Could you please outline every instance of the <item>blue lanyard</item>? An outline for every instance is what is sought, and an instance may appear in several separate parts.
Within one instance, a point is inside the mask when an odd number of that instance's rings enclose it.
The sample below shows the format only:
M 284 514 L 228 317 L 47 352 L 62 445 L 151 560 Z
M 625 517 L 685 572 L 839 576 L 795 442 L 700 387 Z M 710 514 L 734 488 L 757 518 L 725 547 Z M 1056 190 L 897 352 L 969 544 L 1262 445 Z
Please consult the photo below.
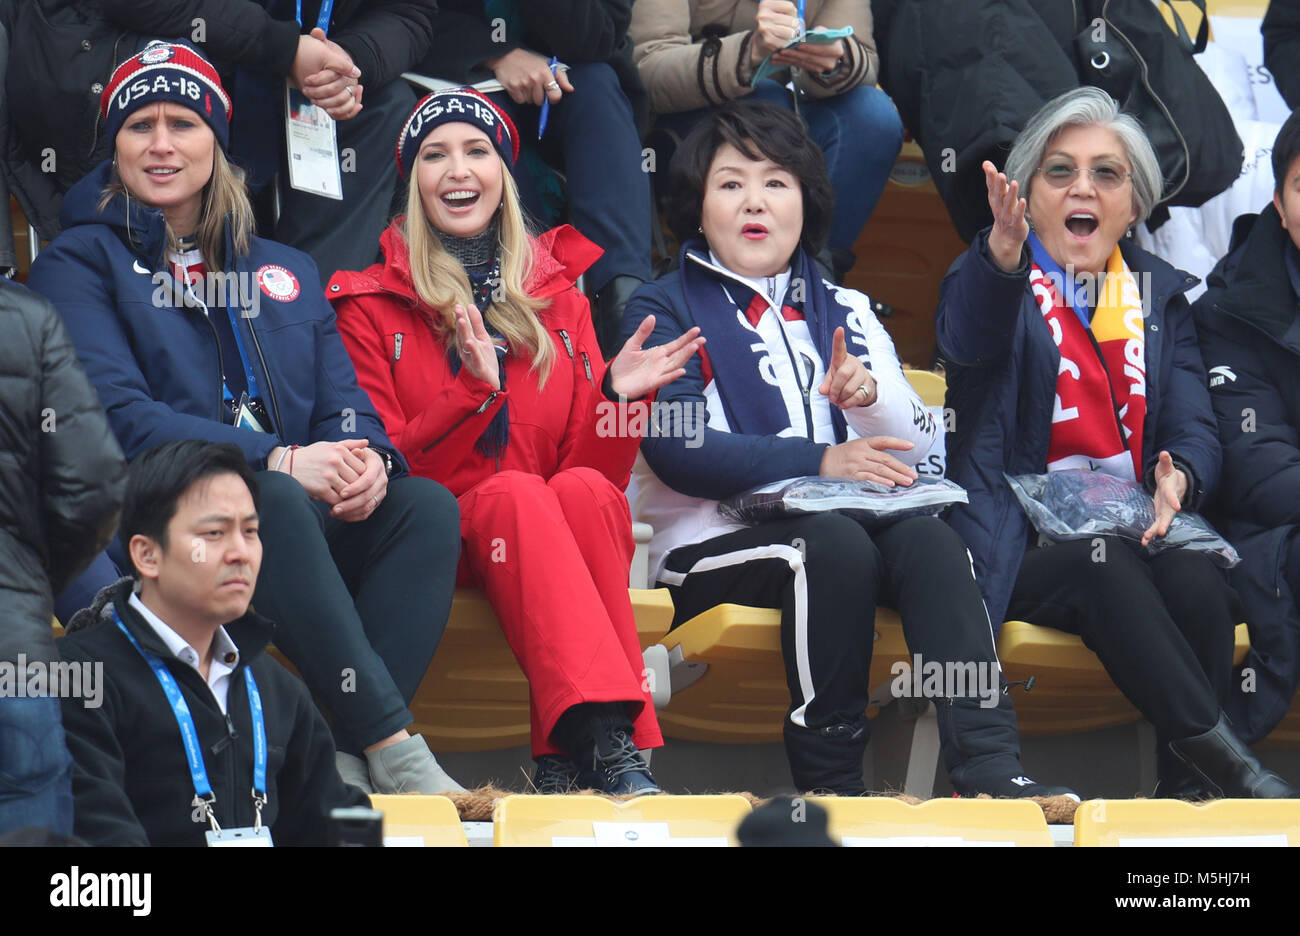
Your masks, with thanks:
M 239 324 L 239 317 L 227 301 L 225 308 L 245 375 L 249 399 L 261 399 L 256 377 L 251 365 Z M 191 284 L 186 273 L 182 271 L 185 281 L 185 288 L 195 302 L 204 307 L 209 315 L 213 312 L 193 293 Z M 233 400 L 233 395 L 226 381 L 224 373 L 222 376 L 223 400 Z M 222 342 L 218 337 L 218 351 Z M 250 321 L 249 329 L 253 327 Z
M 143 648 L 114 611 L 115 623 L 154 672 L 168 700 L 181 732 L 186 756 L 197 800 L 206 803 L 209 820 L 216 826 L 216 821 L 210 807 L 215 801 L 202 756 L 197 730 L 188 706 L 175 679 L 162 659 Z M 250 668 L 244 667 L 244 674 L 254 732 L 254 783 L 252 792 L 258 827 L 262 808 L 266 801 L 267 748 L 263 709 L 259 691 Z
M 322 0 L 316 26 L 327 33 L 328 31 L 334 0 Z M 302 0 L 296 0 L 296 17 L 300 27 L 302 24 Z

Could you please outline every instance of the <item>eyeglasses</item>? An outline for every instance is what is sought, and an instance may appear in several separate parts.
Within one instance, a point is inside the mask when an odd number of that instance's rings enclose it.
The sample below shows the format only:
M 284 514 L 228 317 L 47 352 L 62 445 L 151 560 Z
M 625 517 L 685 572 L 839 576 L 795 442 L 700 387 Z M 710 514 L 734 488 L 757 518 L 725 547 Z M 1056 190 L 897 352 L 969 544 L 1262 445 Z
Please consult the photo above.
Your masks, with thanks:
M 1041 174 L 1044 180 L 1053 188 L 1064 188 L 1072 184 L 1080 171 L 1087 171 L 1097 188 L 1107 191 L 1117 190 L 1128 180 L 1132 178 L 1132 173 L 1123 173 L 1113 167 L 1106 166 L 1085 169 L 1073 167 L 1065 163 L 1050 163 L 1036 169 L 1035 173 Z

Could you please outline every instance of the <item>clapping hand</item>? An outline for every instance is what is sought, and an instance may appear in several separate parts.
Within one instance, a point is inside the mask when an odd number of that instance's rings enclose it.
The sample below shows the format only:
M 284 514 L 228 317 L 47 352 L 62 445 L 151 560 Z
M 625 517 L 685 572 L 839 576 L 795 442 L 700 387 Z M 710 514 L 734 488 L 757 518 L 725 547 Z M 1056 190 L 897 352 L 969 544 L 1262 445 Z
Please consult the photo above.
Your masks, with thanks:
M 500 380 L 497 347 L 487 332 L 481 315 L 476 307 L 456 304 L 454 308 L 455 322 L 459 341 L 462 364 L 472 375 L 496 389 L 500 390 Z
M 684 364 L 705 342 L 698 327 L 694 327 L 671 342 L 644 350 L 643 345 L 653 332 L 655 321 L 654 315 L 648 315 L 609 365 L 611 390 L 622 398 L 633 400 L 643 397 L 685 374 Z

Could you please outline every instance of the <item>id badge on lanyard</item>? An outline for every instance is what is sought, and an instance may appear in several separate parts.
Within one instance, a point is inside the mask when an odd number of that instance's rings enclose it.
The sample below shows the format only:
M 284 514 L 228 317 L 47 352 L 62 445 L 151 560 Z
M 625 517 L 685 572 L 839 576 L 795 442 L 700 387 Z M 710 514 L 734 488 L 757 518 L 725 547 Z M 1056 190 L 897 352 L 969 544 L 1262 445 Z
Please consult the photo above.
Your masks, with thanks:
M 288 154 L 289 180 L 292 188 L 337 200 L 343 198 L 335 121 L 324 109 L 314 104 L 286 78 L 285 93 L 285 129 Z M 322 0 L 317 27 L 327 32 L 334 0 Z M 297 22 L 302 23 L 301 0 L 297 0 Z
M 244 672 L 253 730 L 254 774 L 251 792 L 255 814 L 255 826 L 225 829 L 220 827 L 212 807 L 216 800 L 208 778 L 197 730 L 188 706 L 174 677 L 160 658 L 143 648 L 115 612 L 115 623 L 155 674 L 167 699 L 180 731 L 195 793 L 192 804 L 209 823 L 211 827 L 204 835 L 209 847 L 253 846 L 268 847 L 273 844 L 268 826 L 262 825 L 261 814 L 266 802 L 268 752 L 263 708 L 260 693 L 251 669 L 245 667 Z

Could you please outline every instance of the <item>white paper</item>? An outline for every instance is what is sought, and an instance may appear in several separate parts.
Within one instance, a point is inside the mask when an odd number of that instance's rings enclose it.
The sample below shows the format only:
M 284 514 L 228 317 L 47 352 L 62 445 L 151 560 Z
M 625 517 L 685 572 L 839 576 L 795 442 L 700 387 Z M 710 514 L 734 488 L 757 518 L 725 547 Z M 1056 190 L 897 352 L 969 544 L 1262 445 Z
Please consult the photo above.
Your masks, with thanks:
M 300 91 L 286 84 L 285 119 L 290 185 L 295 189 L 338 200 L 343 198 L 336 134 L 335 122 L 324 109 L 312 104 Z
M 424 847 L 425 843 L 423 838 L 419 836 L 384 836 L 383 841 L 384 847 Z
M 1211 846 L 1216 847 L 1288 847 L 1290 843 L 1286 834 L 1240 835 L 1172 837 L 1118 837 L 1117 844 L 1121 847 Z

